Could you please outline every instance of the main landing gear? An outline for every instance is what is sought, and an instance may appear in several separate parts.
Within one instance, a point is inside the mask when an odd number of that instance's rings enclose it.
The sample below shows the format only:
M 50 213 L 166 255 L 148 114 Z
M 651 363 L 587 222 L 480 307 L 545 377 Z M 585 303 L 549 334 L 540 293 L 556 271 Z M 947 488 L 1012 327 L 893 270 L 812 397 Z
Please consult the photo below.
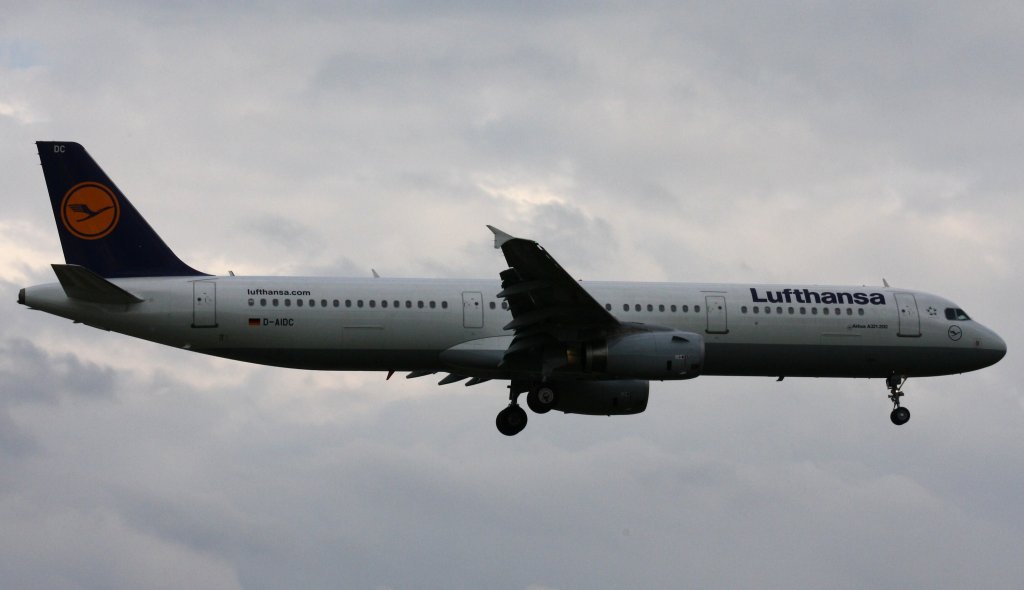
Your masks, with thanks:
M 889 375 L 889 377 L 885 380 L 890 392 L 888 397 L 893 403 L 894 408 L 890 414 L 890 418 L 893 424 L 899 426 L 908 422 L 910 418 L 910 410 L 901 406 L 900 399 L 904 394 L 901 387 L 905 384 L 907 378 L 901 375 Z
M 554 407 L 556 400 L 556 395 L 555 390 L 551 387 L 546 385 L 542 385 L 537 387 L 533 387 L 527 394 L 527 406 L 534 412 L 538 414 L 543 414 L 548 412 Z
M 496 421 L 496 426 L 501 433 L 507 436 L 514 436 L 524 429 L 528 420 L 527 414 L 518 403 L 518 397 L 524 391 L 510 384 L 510 404 L 497 414 Z M 557 399 L 556 391 L 547 384 L 532 385 L 527 392 L 526 402 L 530 410 L 538 414 L 548 413 L 556 405 Z
M 527 423 L 527 413 L 514 400 L 506 408 L 499 412 L 496 418 L 496 426 L 501 433 L 507 436 L 514 436 L 523 430 Z

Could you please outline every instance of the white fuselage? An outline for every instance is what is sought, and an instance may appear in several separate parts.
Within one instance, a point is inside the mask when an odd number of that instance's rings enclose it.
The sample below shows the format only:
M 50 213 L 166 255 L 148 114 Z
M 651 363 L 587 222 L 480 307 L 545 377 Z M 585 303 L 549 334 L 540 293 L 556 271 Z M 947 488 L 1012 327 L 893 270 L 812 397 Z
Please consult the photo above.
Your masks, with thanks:
M 58 282 L 25 289 L 25 305 L 92 326 L 206 354 L 276 366 L 329 370 L 449 371 L 498 378 L 506 377 L 498 366 L 453 367 L 443 353 L 455 347 L 474 347 L 500 354 L 511 342 L 512 332 L 502 328 L 513 318 L 496 295 L 501 289 L 496 280 L 467 280 L 226 276 L 117 279 L 111 281 L 144 301 L 129 305 L 99 304 L 68 298 Z M 654 325 L 702 335 L 706 349 L 704 375 L 883 377 L 890 375 L 921 376 L 959 373 L 992 365 L 1005 354 L 1005 344 L 996 333 L 972 320 L 947 319 L 946 310 L 958 307 L 944 298 L 922 292 L 888 288 L 714 284 L 586 282 L 583 287 L 621 322 Z

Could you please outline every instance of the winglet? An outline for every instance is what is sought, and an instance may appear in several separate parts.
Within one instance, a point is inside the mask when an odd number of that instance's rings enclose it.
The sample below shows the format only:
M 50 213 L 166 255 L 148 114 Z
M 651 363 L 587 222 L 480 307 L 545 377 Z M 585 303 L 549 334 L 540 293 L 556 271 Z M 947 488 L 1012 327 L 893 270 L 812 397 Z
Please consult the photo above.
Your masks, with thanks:
M 507 242 L 516 238 L 490 225 L 485 226 L 491 230 L 494 235 L 495 240 L 494 245 L 495 249 L 499 249 Z

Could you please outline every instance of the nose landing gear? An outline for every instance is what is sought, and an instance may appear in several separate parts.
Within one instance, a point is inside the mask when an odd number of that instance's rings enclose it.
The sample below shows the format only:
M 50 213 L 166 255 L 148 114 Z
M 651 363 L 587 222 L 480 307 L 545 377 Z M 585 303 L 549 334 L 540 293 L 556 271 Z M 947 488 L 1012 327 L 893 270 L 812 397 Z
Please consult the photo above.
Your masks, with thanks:
M 893 409 L 890 415 L 890 418 L 893 424 L 899 426 L 908 422 L 910 418 L 910 410 L 901 406 L 900 399 L 904 394 L 901 390 L 907 379 L 905 376 L 895 374 L 890 376 L 885 380 L 890 392 L 888 397 L 893 403 Z

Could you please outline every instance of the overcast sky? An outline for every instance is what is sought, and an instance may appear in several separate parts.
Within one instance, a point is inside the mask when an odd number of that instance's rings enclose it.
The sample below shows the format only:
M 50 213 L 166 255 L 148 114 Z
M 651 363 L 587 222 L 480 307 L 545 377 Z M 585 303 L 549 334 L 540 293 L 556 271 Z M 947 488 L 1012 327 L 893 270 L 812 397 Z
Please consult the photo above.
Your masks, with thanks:
M 1018 262 L 1024 249 L 1024 7 L 1012 2 L 700 3 L 409 3 L 175 2 L 3 2 L 0 30 L 0 577 L 4 588 L 840 588 L 1018 588 L 1024 573 L 1024 374 L 1016 358 L 1024 328 Z M 68 140 L 83 143 L 174 250 L 191 265 L 211 273 L 384 276 L 493 277 L 506 266 L 484 224 L 541 241 L 570 272 L 585 279 L 892 284 L 948 296 L 1008 340 L 1009 356 L 983 372 L 908 382 L 906 401 L 914 420 L 895 429 L 882 381 L 716 378 L 654 385 L 647 413 L 626 417 L 534 416 L 523 434 L 506 439 L 493 426 L 507 395 L 499 382 L 470 388 L 366 373 L 311 373 L 211 359 L 74 324 L 15 304 L 18 288 L 55 280 L 48 264 L 63 261 L 34 144 L 35 140 Z

